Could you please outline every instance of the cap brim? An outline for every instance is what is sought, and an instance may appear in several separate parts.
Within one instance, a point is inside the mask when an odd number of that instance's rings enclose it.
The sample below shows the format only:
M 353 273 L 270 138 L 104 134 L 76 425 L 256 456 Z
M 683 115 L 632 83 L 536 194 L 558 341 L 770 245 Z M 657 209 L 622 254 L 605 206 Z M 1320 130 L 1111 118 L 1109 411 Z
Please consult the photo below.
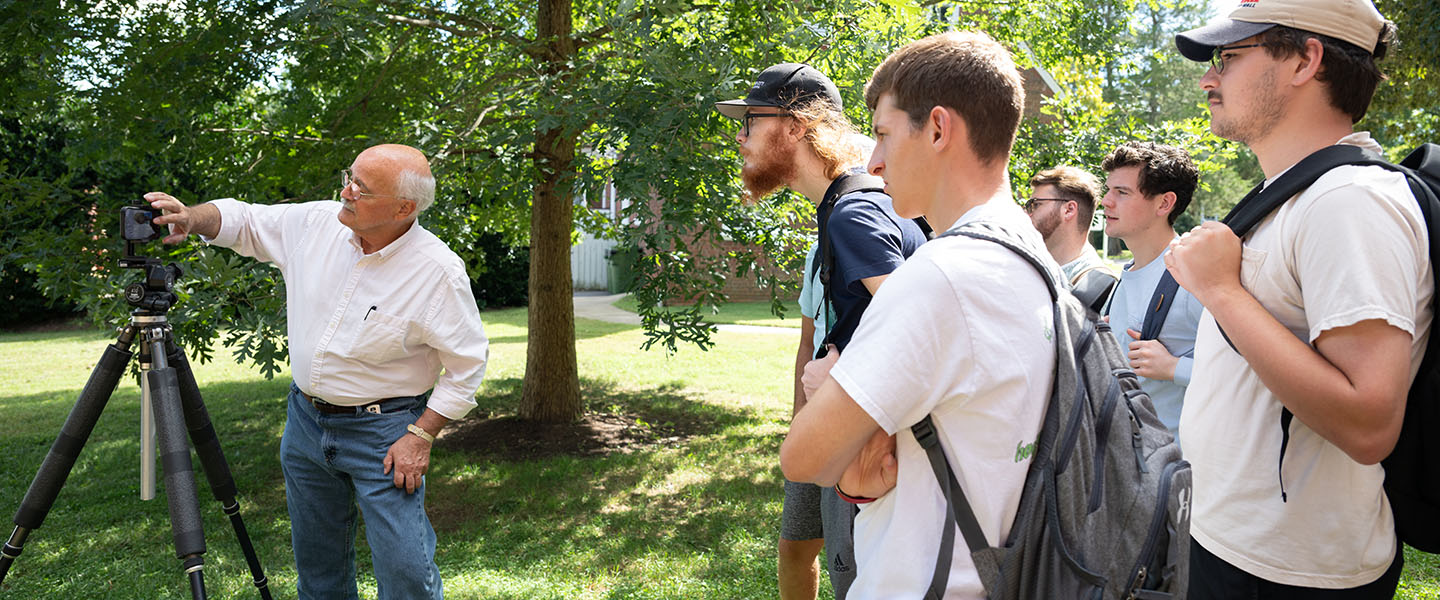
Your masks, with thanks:
M 1215 47 L 1231 44 L 1258 34 L 1274 27 L 1272 23 L 1256 23 L 1227 19 L 1219 19 L 1204 26 L 1175 35 L 1176 47 L 1184 57 L 1192 61 L 1203 62 L 1210 60 Z
M 715 103 L 716 110 L 726 117 L 738 120 L 742 118 L 749 107 L 753 106 L 772 107 L 778 106 L 770 103 L 756 101 L 747 98 L 737 100 L 718 102 Z

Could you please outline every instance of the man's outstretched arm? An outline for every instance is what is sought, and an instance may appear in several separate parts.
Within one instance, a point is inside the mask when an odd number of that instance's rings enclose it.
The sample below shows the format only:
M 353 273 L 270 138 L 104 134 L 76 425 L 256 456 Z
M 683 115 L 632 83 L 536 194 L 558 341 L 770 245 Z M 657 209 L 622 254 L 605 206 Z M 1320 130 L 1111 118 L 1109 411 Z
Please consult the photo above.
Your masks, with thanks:
M 221 215 L 217 207 L 208 203 L 187 207 L 177 199 L 163 192 L 152 192 L 143 196 L 153 207 L 164 211 L 163 215 L 154 219 L 154 223 L 160 225 L 169 225 L 172 233 L 162 240 L 167 244 L 174 244 L 185 240 L 188 235 L 193 233 L 208 238 L 214 238 L 220 233 Z

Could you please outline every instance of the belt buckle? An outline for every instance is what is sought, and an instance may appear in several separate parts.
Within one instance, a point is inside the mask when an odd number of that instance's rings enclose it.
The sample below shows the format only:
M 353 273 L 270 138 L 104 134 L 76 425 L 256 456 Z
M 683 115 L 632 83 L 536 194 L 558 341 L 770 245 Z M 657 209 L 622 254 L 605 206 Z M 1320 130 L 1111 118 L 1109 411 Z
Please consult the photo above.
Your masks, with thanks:
M 364 409 L 365 411 L 370 413 L 377 414 L 381 414 L 381 410 L 378 402 L 365 406 Z

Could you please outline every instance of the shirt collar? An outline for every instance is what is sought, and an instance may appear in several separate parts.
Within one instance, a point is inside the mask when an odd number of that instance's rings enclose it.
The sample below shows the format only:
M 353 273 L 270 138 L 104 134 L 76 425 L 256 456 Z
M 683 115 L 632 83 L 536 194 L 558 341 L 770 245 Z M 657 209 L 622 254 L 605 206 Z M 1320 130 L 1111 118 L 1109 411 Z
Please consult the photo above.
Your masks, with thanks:
M 370 255 L 383 259 L 393 255 L 404 247 L 409 245 L 422 234 L 423 228 L 419 225 L 418 220 L 411 221 L 411 225 L 404 234 L 381 249 Z M 364 256 L 363 248 L 359 235 L 352 233 L 348 240 L 351 246 L 360 252 Z

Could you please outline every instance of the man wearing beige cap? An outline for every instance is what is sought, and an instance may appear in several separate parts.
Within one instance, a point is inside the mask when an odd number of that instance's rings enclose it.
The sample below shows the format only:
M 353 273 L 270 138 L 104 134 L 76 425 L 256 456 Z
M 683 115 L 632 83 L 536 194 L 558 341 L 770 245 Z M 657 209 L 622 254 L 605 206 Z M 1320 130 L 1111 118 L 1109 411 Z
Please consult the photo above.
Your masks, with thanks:
M 1174 278 L 1206 307 L 1197 332 L 1194 367 L 1180 422 L 1194 474 L 1190 598 L 1391 598 L 1404 563 L 1380 464 L 1399 438 L 1408 390 L 1418 369 L 1430 331 L 1433 288 L 1425 222 L 1403 176 L 1377 166 L 1334 167 L 1257 222 L 1241 240 L 1225 223 L 1206 223 L 1173 242 L 1165 261 Z M 1383 76 L 1377 67 L 1395 31 L 1368 0 L 1259 0 L 1243 2 L 1227 18 L 1176 36 L 1178 49 L 1188 58 L 1213 64 L 1199 82 L 1207 94 L 1214 134 L 1246 144 L 1254 152 L 1270 185 L 1304 158 L 1336 144 L 1381 150 L 1367 132 L 1354 131 Z

